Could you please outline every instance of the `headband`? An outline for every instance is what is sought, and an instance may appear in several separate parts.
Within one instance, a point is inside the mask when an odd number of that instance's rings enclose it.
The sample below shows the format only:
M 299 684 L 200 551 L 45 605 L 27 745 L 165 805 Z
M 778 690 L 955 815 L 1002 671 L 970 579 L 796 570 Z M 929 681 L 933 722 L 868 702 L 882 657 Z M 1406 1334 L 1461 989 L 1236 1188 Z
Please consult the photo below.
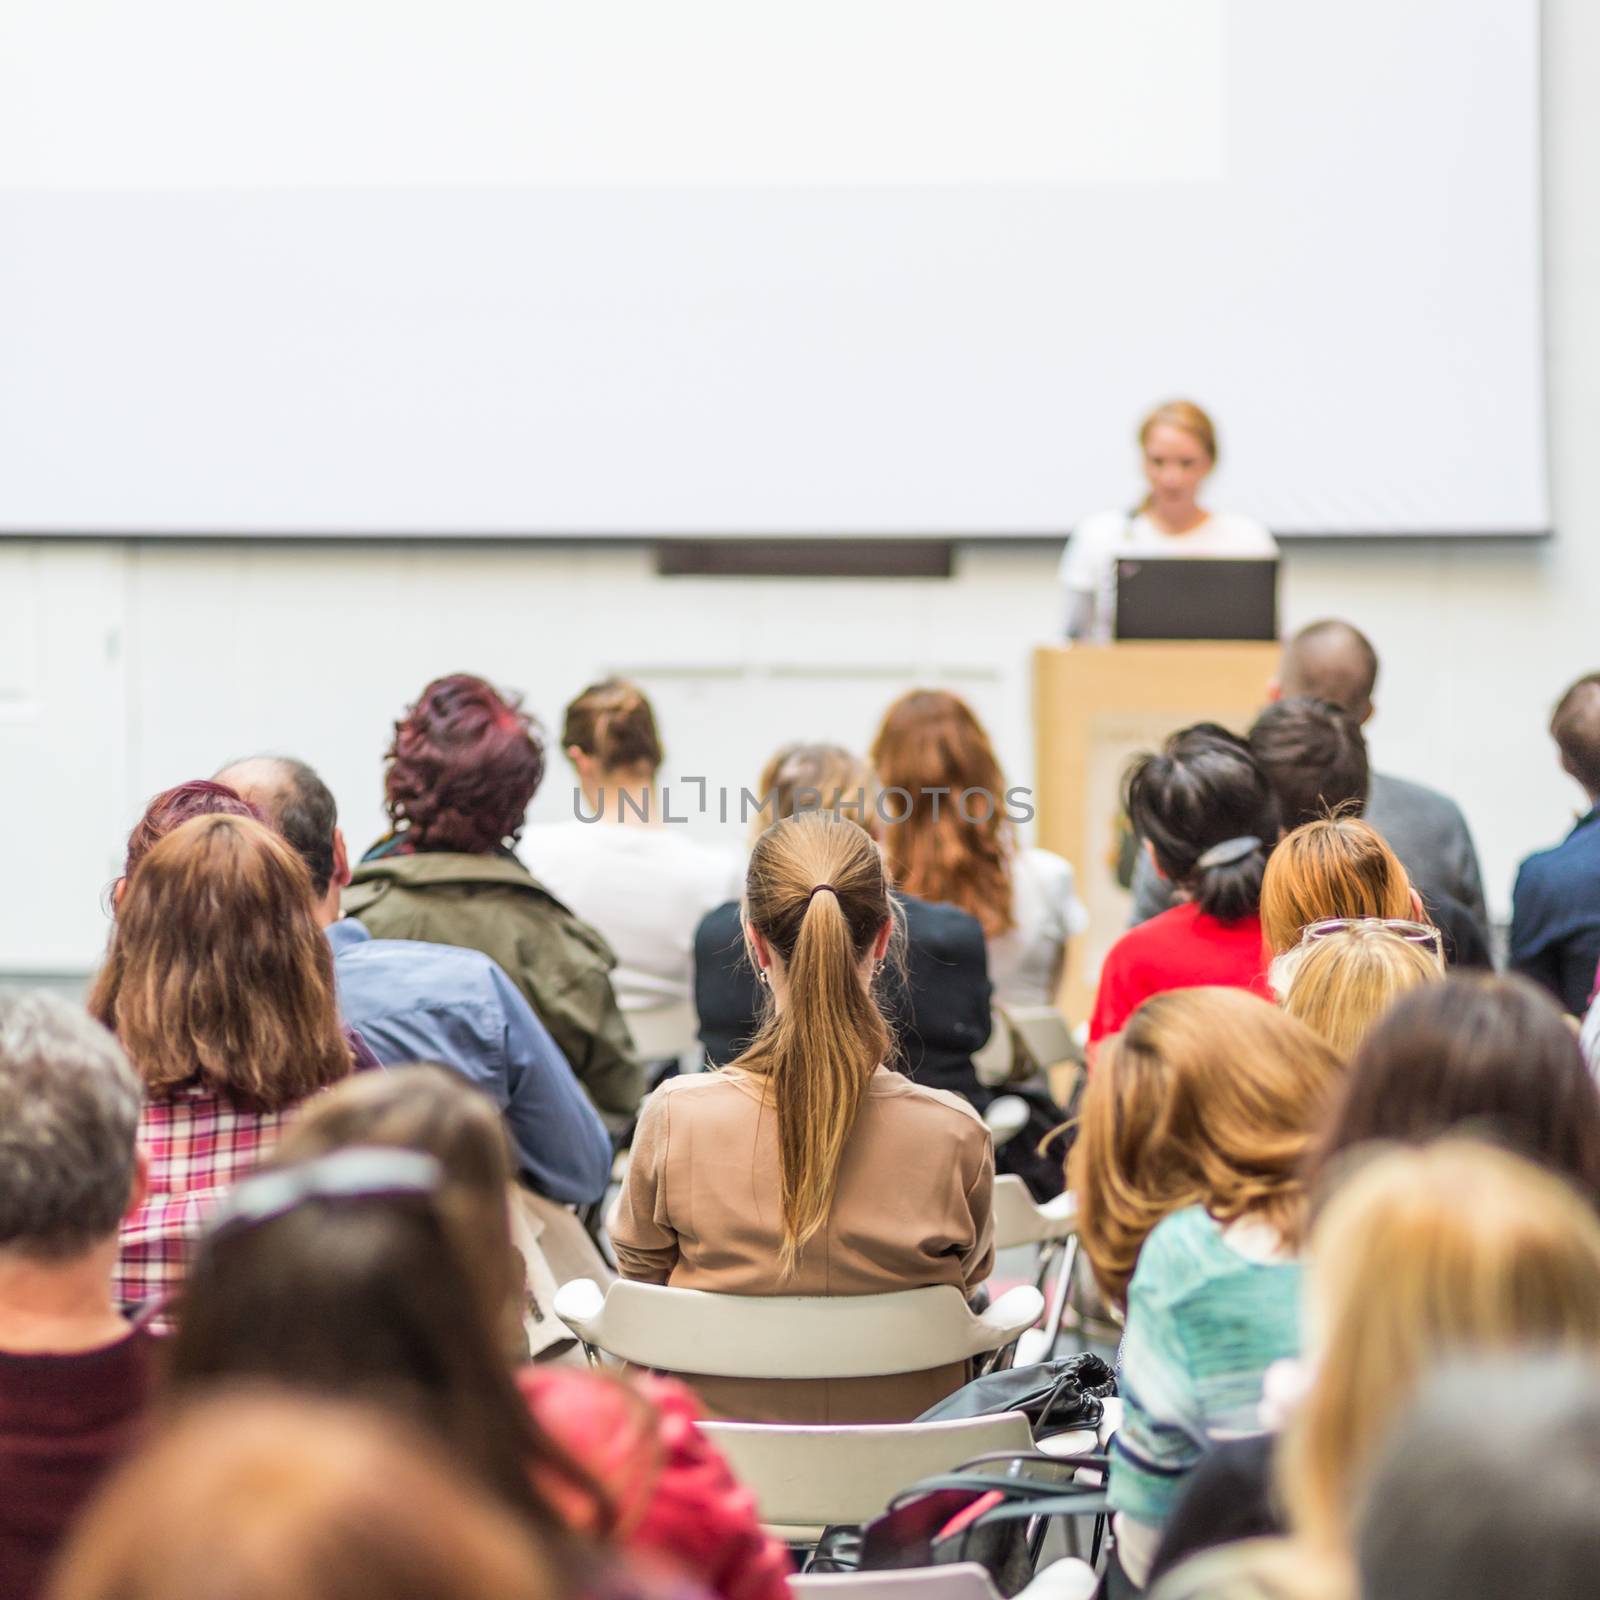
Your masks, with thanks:
M 1233 864 L 1253 854 L 1261 848 L 1262 840 L 1257 836 L 1246 835 L 1224 840 L 1214 845 L 1199 856 L 1195 864 L 1195 870 L 1202 871 Z

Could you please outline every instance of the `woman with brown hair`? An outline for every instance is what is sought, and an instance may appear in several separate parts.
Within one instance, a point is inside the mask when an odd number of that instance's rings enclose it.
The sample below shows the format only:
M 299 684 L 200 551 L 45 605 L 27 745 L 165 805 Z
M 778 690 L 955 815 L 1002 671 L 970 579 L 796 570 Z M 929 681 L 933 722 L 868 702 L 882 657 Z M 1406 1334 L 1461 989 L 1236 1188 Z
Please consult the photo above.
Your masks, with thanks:
M 479 1486 L 463 1480 L 457 1464 L 428 1438 L 373 1410 L 265 1390 L 222 1397 L 183 1408 L 122 1471 L 82 1522 L 49 1590 L 50 1600 L 184 1600 L 224 1594 L 235 1600 L 552 1600 L 565 1592 L 536 1536 Z
M 892 1066 L 919 1082 L 963 1095 L 982 1108 L 990 1096 L 979 1084 L 971 1059 L 988 1038 L 991 1018 L 984 935 L 976 920 L 956 906 L 927 902 L 891 885 L 890 894 L 904 932 L 903 961 L 889 960 L 878 992 L 893 1038 Z M 732 898 L 703 917 L 695 933 L 694 993 L 701 1040 L 712 1066 L 724 1066 L 748 1049 L 760 1028 L 765 994 L 747 950 L 740 902 Z M 875 784 L 866 763 L 839 746 L 796 743 L 779 749 L 764 767 L 757 791 L 762 803 L 753 822 L 753 844 L 766 827 L 806 809 L 831 812 L 876 835 Z
M 647 1103 L 636 1132 L 630 1169 L 609 1228 L 622 1275 L 647 1282 L 745 1295 L 856 1295 L 949 1283 L 970 1297 L 987 1277 L 993 1260 L 993 1161 L 988 1130 L 966 1101 L 913 1083 L 885 1066 L 892 1040 L 872 989 L 895 924 L 881 853 L 855 823 L 818 811 L 793 817 L 763 832 L 751 856 L 746 883 L 746 934 L 771 1007 L 753 1044 L 724 1071 L 667 1080 Z M 967 1373 L 957 1367 L 885 1380 L 760 1381 L 696 1380 L 703 1399 L 722 1414 L 758 1420 L 907 1421 L 961 1384 Z
M 561 742 L 579 780 L 570 820 L 531 828 L 523 839 L 532 870 L 560 899 L 604 935 L 618 957 L 612 981 L 624 1014 L 657 1010 L 689 1000 L 695 927 L 703 915 L 738 892 L 741 872 L 733 854 L 696 843 L 688 826 L 696 793 L 657 788 L 663 754 L 652 706 L 637 685 L 609 678 L 587 688 L 566 707 Z
M 1195 402 L 1179 399 L 1160 404 L 1141 421 L 1137 436 L 1147 493 L 1135 509 L 1092 514 L 1074 528 L 1060 563 L 1060 581 L 1067 595 L 1067 636 L 1105 642 L 1115 637 L 1116 562 L 1121 558 L 1274 558 L 1278 548 L 1264 525 L 1240 514 L 1204 511 L 1197 498 L 1218 461 L 1218 440 L 1212 420 Z
M 546 1467 L 537 1473 L 540 1492 L 575 1534 L 593 1536 L 606 1530 L 629 1552 L 671 1564 L 727 1600 L 784 1600 L 789 1565 L 784 1549 L 762 1532 L 751 1499 L 697 1425 L 697 1408 L 682 1384 L 645 1376 L 627 1384 L 595 1372 L 559 1365 L 519 1365 L 514 1378 L 537 1429 L 579 1466 L 586 1480 L 575 1487 L 564 1472 Z M 350 1149 L 398 1148 L 429 1155 L 440 1165 L 436 1202 L 486 1323 L 525 1345 L 519 1321 L 525 1306 L 524 1272 L 513 1243 L 508 1207 L 511 1167 L 503 1124 L 488 1097 L 443 1068 L 418 1065 L 349 1080 L 305 1107 L 278 1147 L 276 1164 L 291 1165 Z M 588 1485 L 604 1496 L 602 1508 Z
M 533 876 L 513 851 L 545 769 L 541 732 L 517 699 L 473 675 L 455 674 L 430 682 L 396 725 L 385 768 L 385 802 L 394 830 L 374 845 L 356 868 L 343 899 L 344 914 L 358 918 L 375 938 L 422 940 L 479 950 L 498 963 L 545 1025 L 598 1109 L 625 1119 L 634 1112 L 643 1088 L 642 1070 L 610 980 L 616 957 L 598 931 L 584 922 Z
M 1088 1084 L 1067 1177 L 1079 1204 L 1079 1236 L 1101 1289 L 1127 1310 L 1120 1362 L 1126 1415 L 1112 1446 L 1109 1496 L 1117 1513 L 1118 1561 L 1132 1583 L 1143 1585 L 1161 1532 L 1187 1478 L 1218 1438 L 1256 1431 L 1264 1374 L 1272 1362 L 1298 1353 L 1299 1242 L 1305 1214 L 1302 1162 L 1334 1095 L 1343 1068 L 1332 1048 L 1302 1024 L 1237 989 L 1199 988 L 1160 995 L 1144 1003 L 1104 1048 Z
M 1077 897 L 1072 866 L 1055 853 L 1017 843 L 1005 780 L 986 732 L 966 702 L 944 690 L 918 689 L 901 696 L 887 710 L 869 751 L 880 790 L 879 831 L 896 886 L 921 900 L 954 904 L 978 919 L 987 940 L 989 975 L 996 1002 L 1020 1005 L 1053 1005 L 1060 986 L 1068 940 L 1086 927 L 1087 913 Z
M 120 1304 L 130 1307 L 165 1296 L 181 1285 L 187 1253 L 216 1197 L 263 1160 L 298 1104 L 351 1072 L 352 1058 L 337 1012 L 331 951 L 314 917 L 309 874 L 296 852 L 259 822 L 233 815 L 205 815 L 186 822 L 149 849 L 125 883 L 107 956 L 89 999 L 89 1011 L 115 1033 L 147 1089 L 139 1140 L 150 1164 L 147 1197 L 123 1224 L 115 1291 Z
M 1563 1351 L 1600 1361 L 1600 1225 L 1591 1206 L 1557 1177 L 1514 1155 L 1459 1135 L 1419 1148 L 1379 1147 L 1344 1170 L 1315 1219 L 1308 1248 L 1305 1345 L 1309 1384 L 1270 1454 L 1257 1443 L 1259 1484 L 1232 1487 L 1264 1506 L 1268 1477 L 1276 1479 L 1288 1541 L 1258 1541 L 1207 1558 L 1213 1569 L 1248 1577 L 1260 1561 L 1279 1566 L 1288 1558 L 1328 1596 L 1354 1593 L 1351 1540 L 1357 1505 L 1385 1434 L 1428 1375 L 1452 1361 L 1481 1355 Z M 1161 1554 L 1161 1567 L 1218 1540 L 1196 1537 Z M 1222 1592 L 1190 1586 L 1188 1568 L 1177 1569 L 1161 1593 Z M 1485 1394 L 1485 1427 L 1492 1429 L 1492 1407 L 1515 1397 Z

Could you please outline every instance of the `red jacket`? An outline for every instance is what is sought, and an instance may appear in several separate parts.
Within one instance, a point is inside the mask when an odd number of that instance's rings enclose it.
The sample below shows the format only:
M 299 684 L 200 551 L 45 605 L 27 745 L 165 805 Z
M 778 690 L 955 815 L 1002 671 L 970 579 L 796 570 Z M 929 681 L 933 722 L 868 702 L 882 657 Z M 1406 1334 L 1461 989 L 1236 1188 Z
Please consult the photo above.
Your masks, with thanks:
M 700 1582 L 721 1600 L 787 1600 L 791 1566 L 786 1549 L 760 1528 L 753 1494 L 734 1479 L 725 1461 L 698 1427 L 699 1408 L 689 1390 L 673 1380 L 647 1377 L 618 1378 L 570 1367 L 528 1366 L 518 1372 L 518 1384 L 538 1425 L 605 1489 L 616 1509 L 619 1543 L 632 1556 L 663 1560 Z M 560 1480 L 538 1485 L 579 1532 L 592 1517 L 592 1509 Z

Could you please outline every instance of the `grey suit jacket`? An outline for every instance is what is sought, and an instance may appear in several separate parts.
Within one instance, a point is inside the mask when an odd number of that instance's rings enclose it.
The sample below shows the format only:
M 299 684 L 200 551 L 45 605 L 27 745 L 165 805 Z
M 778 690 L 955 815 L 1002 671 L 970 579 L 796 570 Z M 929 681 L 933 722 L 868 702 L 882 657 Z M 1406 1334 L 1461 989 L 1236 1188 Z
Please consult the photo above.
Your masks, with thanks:
M 1389 843 L 1415 885 L 1426 896 L 1432 893 L 1447 895 L 1467 907 L 1487 937 L 1488 922 L 1477 855 L 1466 821 L 1456 803 L 1441 793 L 1408 780 L 1372 772 L 1365 818 Z M 1134 870 L 1132 923 L 1140 923 L 1174 904 L 1172 886 L 1157 873 L 1146 851 L 1141 851 Z

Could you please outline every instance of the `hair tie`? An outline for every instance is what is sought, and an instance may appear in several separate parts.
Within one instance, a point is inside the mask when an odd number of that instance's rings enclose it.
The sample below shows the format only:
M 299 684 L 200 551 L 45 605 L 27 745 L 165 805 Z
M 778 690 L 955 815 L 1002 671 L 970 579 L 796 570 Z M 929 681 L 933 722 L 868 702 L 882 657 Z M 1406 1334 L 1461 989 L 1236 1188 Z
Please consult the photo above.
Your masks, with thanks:
M 819 883 L 811 888 L 807 898 L 808 906 L 810 901 L 817 893 L 825 890 L 838 896 L 838 891 L 836 887 L 830 883 Z
M 1224 840 L 1214 845 L 1199 856 L 1195 864 L 1195 870 L 1203 871 L 1232 864 L 1246 858 L 1261 848 L 1262 840 L 1256 836 L 1246 835 Z

